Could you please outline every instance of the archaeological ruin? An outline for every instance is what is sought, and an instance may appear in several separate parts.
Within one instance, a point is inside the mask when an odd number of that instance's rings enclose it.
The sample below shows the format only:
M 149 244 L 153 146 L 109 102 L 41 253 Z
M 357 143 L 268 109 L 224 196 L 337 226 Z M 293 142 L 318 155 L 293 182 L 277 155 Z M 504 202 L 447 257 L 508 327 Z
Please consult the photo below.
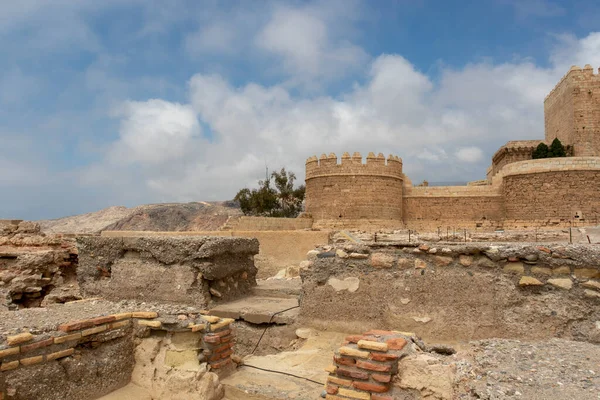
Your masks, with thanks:
M 414 186 L 404 172 L 400 157 L 369 154 L 364 163 L 361 154 L 325 155 L 306 160 L 306 212 L 296 219 L 232 216 L 215 231 L 163 231 L 119 230 L 119 223 L 94 232 L 45 231 L 39 222 L 0 219 L 0 400 L 239 400 L 324 399 L 337 400 L 597 399 L 600 390 L 600 169 L 600 77 L 590 66 L 572 68 L 545 100 L 545 143 L 558 137 L 571 151 L 570 157 L 531 159 L 538 141 L 510 141 L 494 154 L 486 179 L 463 186 Z

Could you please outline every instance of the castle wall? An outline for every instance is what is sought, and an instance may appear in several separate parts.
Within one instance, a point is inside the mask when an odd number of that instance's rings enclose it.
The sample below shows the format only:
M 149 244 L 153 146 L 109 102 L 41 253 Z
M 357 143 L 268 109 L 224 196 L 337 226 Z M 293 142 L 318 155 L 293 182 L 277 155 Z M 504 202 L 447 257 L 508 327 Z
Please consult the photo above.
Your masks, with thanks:
M 573 145 L 573 156 L 600 156 L 600 74 L 594 74 L 593 68 L 589 65 L 582 69 L 575 66 L 568 72 L 546 98 L 544 103 L 545 121 L 545 139 L 548 144 L 556 137 L 565 145 Z
M 541 160 L 532 160 L 507 166 L 502 172 L 503 178 L 503 193 L 505 204 L 505 219 L 530 220 L 557 219 L 570 221 L 574 219 L 576 212 L 580 212 L 585 219 L 591 222 L 600 219 L 600 163 L 600 158 L 592 157 L 572 157 Z
M 284 218 L 264 217 L 242 216 L 230 221 L 228 221 L 224 229 L 230 231 L 288 231 L 308 229 L 312 228 L 313 220 L 309 218 Z
M 376 156 L 371 152 L 367 158 L 366 164 L 362 164 L 362 156 L 357 152 L 351 157 L 347 152 L 342 156 L 341 163 L 337 163 L 337 157 L 333 153 L 328 156 L 322 155 L 319 161 L 315 156 L 308 159 L 306 165 L 306 212 L 316 220 L 357 219 L 370 219 L 393 220 L 402 221 L 402 186 L 403 180 L 401 160 L 397 157 L 391 156 L 386 160 L 382 154 Z

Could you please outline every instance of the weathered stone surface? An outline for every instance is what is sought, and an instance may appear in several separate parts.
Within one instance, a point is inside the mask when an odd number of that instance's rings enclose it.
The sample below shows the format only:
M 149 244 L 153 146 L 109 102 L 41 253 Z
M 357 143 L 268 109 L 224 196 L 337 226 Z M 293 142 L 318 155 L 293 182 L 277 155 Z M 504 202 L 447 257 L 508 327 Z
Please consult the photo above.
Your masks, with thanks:
M 448 256 L 435 256 L 434 258 L 433 256 L 434 264 L 437 266 L 446 266 L 450 265 L 453 261 L 453 258 Z
M 569 267 L 565 266 L 562 266 L 555 268 L 552 270 L 552 274 L 555 275 L 569 275 L 571 274 L 571 270 Z
M 589 268 L 575 268 L 574 271 L 574 275 L 578 278 L 582 279 L 580 278 L 595 279 L 600 278 L 600 271 L 599 269 Z
M 473 257 L 468 255 L 460 255 L 459 258 L 459 262 L 462 266 L 466 267 L 470 267 L 473 263 Z
M 400 361 L 398 369 L 399 371 L 398 378 L 393 384 L 399 388 L 414 390 L 420 393 L 423 398 L 429 398 L 443 400 L 450 400 L 454 398 L 454 373 L 451 366 L 442 364 L 439 360 L 429 354 L 418 353 L 407 356 Z
M 522 276 L 519 282 L 520 287 L 521 286 L 542 286 L 543 284 L 542 282 L 535 278 L 530 276 Z
M 503 267 L 504 272 L 509 273 L 522 275 L 525 271 L 523 264 L 520 262 L 514 262 L 512 263 L 508 263 Z
M 552 275 L 552 271 L 550 268 L 540 267 L 532 267 L 531 269 L 531 273 L 535 275 L 543 275 L 548 276 Z
M 383 253 L 373 253 L 371 256 L 371 264 L 373 267 L 380 268 L 390 268 L 394 265 L 395 260 L 394 256 L 389 254 Z
M 600 290 L 600 282 L 592 280 L 591 280 L 581 283 L 582 286 L 586 288 Z
M 340 258 L 344 259 L 349 257 L 348 253 L 341 249 L 337 249 L 336 252 L 336 256 Z
M 355 277 L 349 277 L 342 280 L 332 277 L 330 277 L 327 283 L 337 292 L 344 290 L 352 293 L 357 291 L 360 283 L 359 278 Z
M 426 262 L 424 260 L 420 259 L 415 259 L 414 261 L 414 265 L 415 269 L 425 269 L 427 266 Z
M 572 280 L 567 278 L 557 278 L 553 279 L 550 279 L 546 282 L 551 285 L 562 289 L 569 290 L 572 288 L 573 284 Z

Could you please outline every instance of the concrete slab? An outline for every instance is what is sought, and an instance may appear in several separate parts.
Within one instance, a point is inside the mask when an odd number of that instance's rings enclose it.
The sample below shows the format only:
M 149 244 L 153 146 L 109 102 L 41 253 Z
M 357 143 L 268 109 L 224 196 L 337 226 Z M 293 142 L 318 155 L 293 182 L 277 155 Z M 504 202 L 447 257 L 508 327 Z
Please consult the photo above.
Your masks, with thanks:
M 226 400 L 278 400 L 283 399 L 312 400 L 317 399 L 323 390 L 327 373 L 323 370 L 332 363 L 333 352 L 338 348 L 343 341 L 346 334 L 333 332 L 318 332 L 318 334 L 309 338 L 300 349 L 290 352 L 284 352 L 274 355 L 245 357 L 244 362 L 245 366 L 241 366 L 231 375 L 220 382 L 225 386 Z M 263 369 L 282 372 L 295 375 L 301 378 L 294 377 L 274 372 L 269 372 L 249 367 L 251 366 L 258 367 Z M 302 378 L 307 378 L 318 383 L 310 382 Z
M 253 296 L 242 299 L 222 304 L 210 310 L 210 314 L 224 318 L 232 318 L 238 320 L 243 320 L 255 324 L 271 323 L 280 324 L 290 324 L 294 322 L 298 314 L 299 308 L 292 308 L 298 306 L 298 300 L 295 298 L 284 298 Z M 294 309 L 275 315 L 273 314 L 291 308 Z

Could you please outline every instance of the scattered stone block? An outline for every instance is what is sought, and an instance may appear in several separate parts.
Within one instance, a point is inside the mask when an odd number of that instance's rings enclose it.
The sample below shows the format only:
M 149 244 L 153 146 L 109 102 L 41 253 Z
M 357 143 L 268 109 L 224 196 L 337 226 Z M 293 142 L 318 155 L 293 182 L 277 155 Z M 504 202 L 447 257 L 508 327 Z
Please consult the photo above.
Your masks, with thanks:
M 520 287 L 521 286 L 543 286 L 543 283 L 537 279 L 533 277 L 529 276 L 522 276 L 519 282 Z
M 558 288 L 566 290 L 570 290 L 572 288 L 573 284 L 572 280 L 567 278 L 557 278 L 553 279 L 548 279 L 547 283 Z

